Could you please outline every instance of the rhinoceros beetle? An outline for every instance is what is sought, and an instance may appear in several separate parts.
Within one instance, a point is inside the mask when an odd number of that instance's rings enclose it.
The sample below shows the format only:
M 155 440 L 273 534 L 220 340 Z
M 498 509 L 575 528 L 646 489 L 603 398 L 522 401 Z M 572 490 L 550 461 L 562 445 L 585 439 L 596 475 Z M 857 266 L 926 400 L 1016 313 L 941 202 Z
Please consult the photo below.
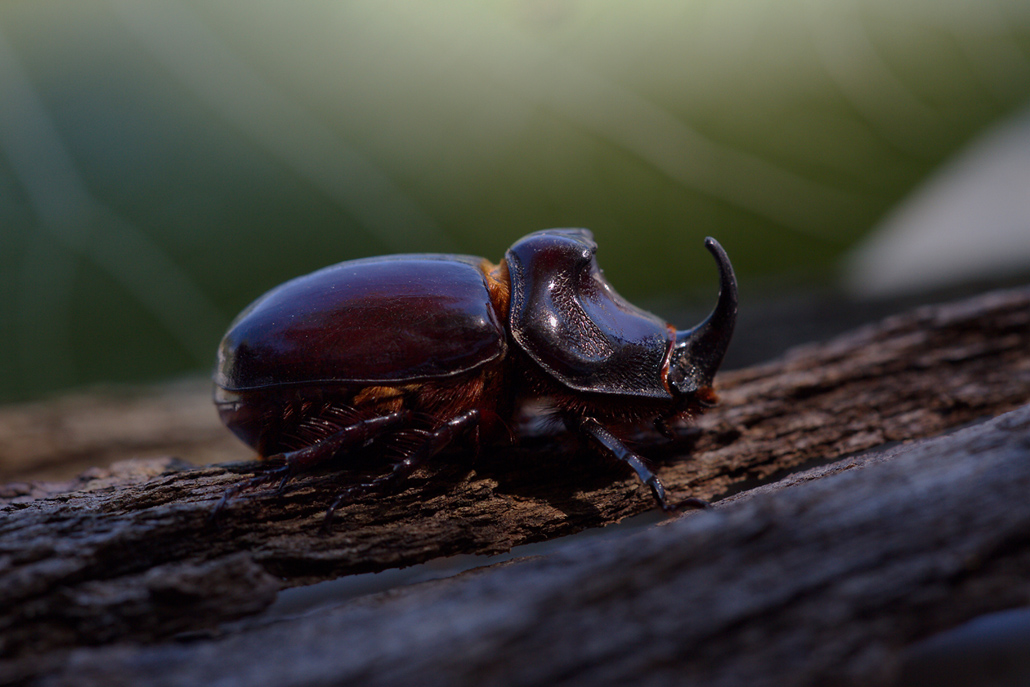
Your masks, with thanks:
M 681 505 L 704 506 L 697 498 L 671 504 L 658 477 L 619 439 L 619 427 L 646 420 L 668 435 L 668 421 L 695 414 L 716 401 L 711 384 L 732 336 L 737 310 L 736 280 L 726 253 L 712 237 L 704 241 L 719 267 L 721 283 L 717 306 L 701 324 L 683 332 L 623 299 L 607 282 L 595 259 L 597 245 L 588 229 L 548 229 L 517 240 L 497 266 L 479 257 L 443 254 L 396 255 L 343 262 L 284 283 L 258 299 L 234 320 L 218 349 L 214 397 L 220 417 L 230 430 L 264 457 L 281 459 L 281 467 L 226 492 L 220 505 L 242 488 L 281 478 L 280 490 L 292 476 L 372 443 L 388 443 L 403 434 L 407 448 L 382 476 L 345 489 L 328 509 L 326 523 L 339 505 L 367 492 L 393 488 L 441 449 L 472 434 L 477 442 L 507 437 L 519 410 L 528 401 L 544 402 L 551 413 L 598 451 L 628 464 L 651 490 L 659 506 L 669 511 Z

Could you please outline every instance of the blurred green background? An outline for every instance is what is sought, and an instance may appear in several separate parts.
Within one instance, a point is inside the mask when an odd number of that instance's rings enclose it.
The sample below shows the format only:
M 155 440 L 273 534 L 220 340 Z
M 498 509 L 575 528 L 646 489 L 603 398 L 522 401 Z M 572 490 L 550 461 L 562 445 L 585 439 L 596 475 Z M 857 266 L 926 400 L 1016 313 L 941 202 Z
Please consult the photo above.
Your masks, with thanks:
M 717 236 L 733 258 L 745 293 L 765 293 L 785 284 L 832 284 L 848 251 L 969 141 L 1030 103 L 1030 3 L 1026 0 L 438 0 L 433 2 L 392 0 L 5 0 L 0 12 L 0 401 L 20 400 L 83 384 L 156 380 L 210 369 L 218 340 L 236 311 L 280 281 L 339 260 L 389 252 L 458 251 L 496 259 L 524 233 L 552 226 L 587 226 L 595 232 L 605 273 L 621 293 L 647 306 L 696 294 L 705 308 L 714 301 L 715 270 L 700 241 Z

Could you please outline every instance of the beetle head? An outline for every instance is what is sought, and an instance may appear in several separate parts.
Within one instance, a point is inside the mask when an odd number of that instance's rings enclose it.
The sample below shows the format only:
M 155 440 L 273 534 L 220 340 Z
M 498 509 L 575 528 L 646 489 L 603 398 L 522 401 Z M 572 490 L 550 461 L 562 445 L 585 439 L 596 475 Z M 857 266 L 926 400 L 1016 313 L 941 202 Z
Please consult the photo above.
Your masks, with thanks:
M 677 396 L 683 397 L 696 394 L 711 387 L 712 381 L 724 357 L 734 330 L 738 304 L 736 279 L 730 262 L 724 250 L 716 240 L 710 237 L 705 240 L 705 247 L 713 254 L 720 272 L 720 291 L 716 307 L 704 321 L 692 329 L 678 331 L 670 358 L 668 377 L 669 386 Z

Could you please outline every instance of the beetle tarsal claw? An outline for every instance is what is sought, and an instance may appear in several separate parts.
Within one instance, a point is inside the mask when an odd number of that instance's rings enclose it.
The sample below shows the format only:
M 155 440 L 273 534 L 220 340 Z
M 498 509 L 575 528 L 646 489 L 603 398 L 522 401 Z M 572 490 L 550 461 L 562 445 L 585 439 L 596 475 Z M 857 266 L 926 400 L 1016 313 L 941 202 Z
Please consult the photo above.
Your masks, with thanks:
M 676 436 L 667 422 L 705 410 L 715 399 L 712 383 L 733 333 L 737 309 L 737 284 L 727 254 L 713 238 L 704 241 L 719 269 L 720 288 L 717 304 L 709 316 L 694 328 L 682 331 L 627 301 L 609 284 L 597 261 L 598 246 L 589 230 L 565 228 L 534 232 L 515 242 L 496 266 L 481 258 L 458 255 L 396 255 L 343 262 L 284 283 L 255 301 L 234 320 L 218 348 L 214 397 L 222 421 L 244 442 L 282 457 L 285 465 L 226 490 L 215 509 L 216 513 L 240 492 L 277 480 L 280 495 L 292 477 L 337 458 L 345 467 L 350 454 L 367 449 L 379 456 L 402 455 L 395 464 L 382 459 L 384 475 L 344 490 L 332 500 L 322 527 L 328 529 L 335 511 L 361 494 L 391 489 L 444 447 L 462 436 L 474 445 L 520 438 L 514 431 L 523 409 L 543 400 L 593 448 L 630 466 L 663 510 L 705 507 L 700 499 L 687 499 L 671 507 L 663 485 L 641 457 L 627 448 L 614 432 L 632 422 L 651 420 L 663 436 Z
M 670 507 L 668 503 L 664 487 L 657 476 L 653 475 L 645 482 L 651 489 L 653 497 L 663 510 L 668 511 Z
M 224 490 L 220 499 L 212 511 L 209 520 L 215 520 L 220 512 L 235 498 L 242 493 L 278 480 L 279 482 L 273 491 L 277 495 L 282 495 L 288 482 L 295 474 L 289 464 L 284 464 L 265 471 L 244 481 L 229 487 Z

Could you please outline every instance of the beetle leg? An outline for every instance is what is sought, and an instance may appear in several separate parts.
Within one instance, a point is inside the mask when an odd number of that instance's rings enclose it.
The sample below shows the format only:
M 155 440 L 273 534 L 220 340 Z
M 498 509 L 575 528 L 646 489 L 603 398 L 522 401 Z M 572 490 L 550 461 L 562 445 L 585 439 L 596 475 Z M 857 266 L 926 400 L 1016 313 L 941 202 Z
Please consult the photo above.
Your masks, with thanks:
M 303 448 L 269 456 L 266 460 L 282 460 L 283 464 L 243 482 L 226 489 L 212 513 L 212 519 L 239 493 L 279 480 L 275 492 L 281 494 L 290 480 L 298 474 L 313 468 L 337 455 L 342 451 L 365 446 L 387 431 L 410 421 L 412 411 L 400 410 L 394 412 L 361 420 L 343 428 L 323 439 Z
M 288 473 L 281 488 L 289 478 L 314 467 L 332 458 L 343 450 L 366 446 L 379 436 L 393 428 L 409 422 L 412 414 L 410 410 L 400 410 L 390 413 L 361 420 L 343 428 L 323 439 L 310 445 L 296 450 L 270 456 L 269 459 L 283 459 Z
M 599 450 L 631 466 L 642 482 L 650 487 L 655 500 L 664 511 L 671 512 L 684 507 L 695 508 L 710 508 L 710 504 L 698 498 L 689 498 L 675 504 L 669 504 L 664 487 L 658 477 L 646 465 L 641 457 L 631 451 L 613 434 L 593 417 L 566 417 L 566 424 L 586 437 Z
M 366 482 L 350 486 L 337 496 L 326 512 L 322 531 L 328 531 L 335 512 L 340 506 L 366 493 L 394 488 L 410 475 L 414 470 L 427 461 L 461 435 L 471 430 L 477 432 L 477 441 L 480 421 L 480 410 L 475 409 L 459 414 L 427 434 L 427 438 L 409 455 L 394 465 L 390 473 Z

